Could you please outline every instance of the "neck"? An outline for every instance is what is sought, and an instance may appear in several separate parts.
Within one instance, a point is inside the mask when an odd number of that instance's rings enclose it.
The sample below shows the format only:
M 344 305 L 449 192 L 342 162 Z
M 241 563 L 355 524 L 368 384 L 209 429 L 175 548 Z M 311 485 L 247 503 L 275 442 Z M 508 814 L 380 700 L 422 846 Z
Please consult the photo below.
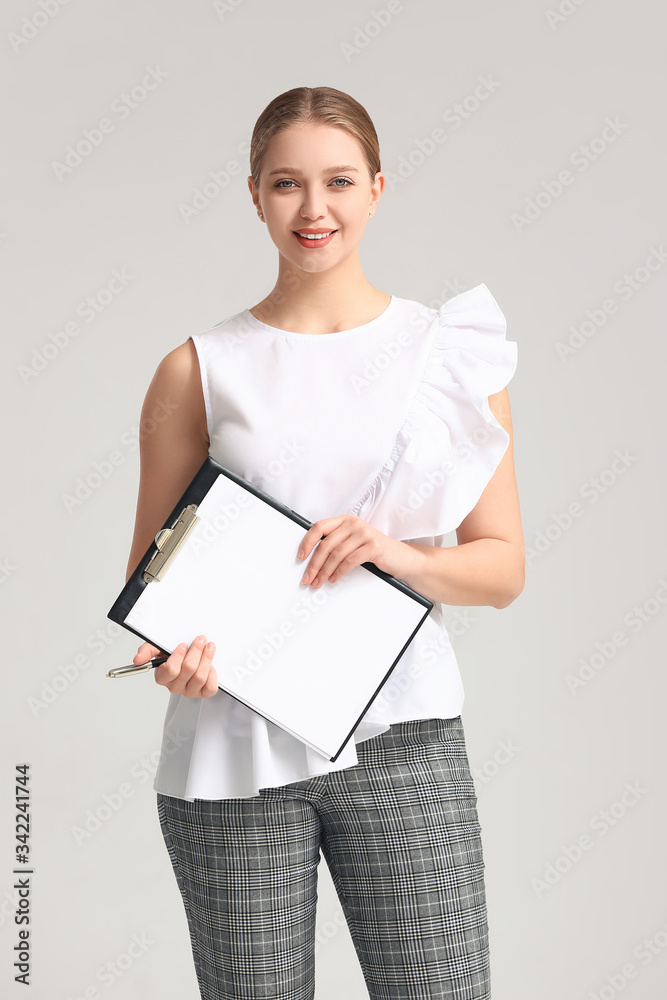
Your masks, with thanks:
M 333 332 L 339 329 L 350 329 L 370 321 L 380 314 L 390 301 L 390 296 L 374 287 L 363 274 L 357 252 L 335 266 L 319 273 L 310 273 L 296 267 L 281 256 L 278 276 L 274 288 L 261 302 L 250 308 L 254 316 L 267 324 L 297 332 Z

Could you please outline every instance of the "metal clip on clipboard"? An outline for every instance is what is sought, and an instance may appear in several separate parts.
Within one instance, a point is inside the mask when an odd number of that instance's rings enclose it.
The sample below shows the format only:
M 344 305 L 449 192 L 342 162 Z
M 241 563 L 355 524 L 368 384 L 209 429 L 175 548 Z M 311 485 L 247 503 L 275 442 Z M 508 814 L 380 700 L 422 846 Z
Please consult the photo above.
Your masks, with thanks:
M 189 534 L 200 518 L 196 513 L 197 505 L 193 503 L 184 507 L 174 524 L 171 528 L 162 528 L 155 537 L 156 550 L 142 573 L 145 583 L 162 580 L 173 560 Z M 106 677 L 119 677 L 146 671 L 168 658 L 164 656 L 154 658 L 144 664 L 131 664 L 109 670 Z
M 173 527 L 161 529 L 154 538 L 158 551 L 154 554 L 143 572 L 143 578 L 147 583 L 161 580 L 190 532 L 200 518 L 196 513 L 197 505 L 193 503 L 185 507 L 181 512 Z

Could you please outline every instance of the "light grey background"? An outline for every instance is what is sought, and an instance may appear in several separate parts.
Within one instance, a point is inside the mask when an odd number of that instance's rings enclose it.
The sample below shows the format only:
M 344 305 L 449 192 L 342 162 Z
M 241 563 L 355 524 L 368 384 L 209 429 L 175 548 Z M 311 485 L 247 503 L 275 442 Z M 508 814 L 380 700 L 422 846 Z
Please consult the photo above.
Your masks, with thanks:
M 3 192 L 0 220 L 4 302 L 2 379 L 5 489 L 0 537 L 3 674 L 0 978 L 3 997 L 28 995 L 14 980 L 14 765 L 29 761 L 32 775 L 32 984 L 34 999 L 198 997 L 185 916 L 157 821 L 152 778 L 168 693 L 146 676 L 111 683 L 105 670 L 131 660 L 138 643 L 105 618 L 123 583 L 132 535 L 139 471 L 136 431 L 143 397 L 161 357 L 192 334 L 264 298 L 276 279 L 277 254 L 246 190 L 247 144 L 256 118 L 273 96 L 294 86 L 327 84 L 349 92 L 365 106 L 376 124 L 388 186 L 360 248 L 365 275 L 381 290 L 435 305 L 483 280 L 504 310 L 520 362 L 510 386 L 518 480 L 528 557 L 526 590 L 509 608 L 444 608 L 467 690 L 463 715 L 485 846 L 494 1000 L 656 1000 L 667 977 L 667 916 L 664 847 L 664 655 L 667 582 L 664 445 L 665 291 L 665 242 L 664 17 L 656 3 L 590 0 L 368 3 L 164 2 L 11 1 L 2 10 Z M 318 918 L 317 1000 L 368 995 L 328 872 L 321 863 Z M 54 163 L 106 116 L 115 126 L 78 166 L 58 180 Z M 140 83 L 149 67 L 165 77 L 124 120 L 111 110 L 114 100 Z M 105 290 L 114 269 L 133 278 L 89 323 L 76 312 L 80 302 Z M 188 223 L 181 212 L 214 173 L 231 163 L 234 175 Z M 66 497 L 115 450 L 122 458 L 89 497 L 68 510 Z M 563 359 L 557 349 L 610 299 L 617 308 Z M 587 681 L 571 691 L 566 680 L 593 658 Z M 533 220 L 521 229 L 514 221 L 539 194 Z M 430 134 L 439 127 L 447 138 L 418 159 Z M 126 958 L 134 935 L 145 942 L 140 957 Z M 556 193 L 555 181 L 567 169 L 573 181 Z M 390 180 L 406 162 L 414 167 L 400 183 Z M 58 334 L 78 318 L 77 336 Z

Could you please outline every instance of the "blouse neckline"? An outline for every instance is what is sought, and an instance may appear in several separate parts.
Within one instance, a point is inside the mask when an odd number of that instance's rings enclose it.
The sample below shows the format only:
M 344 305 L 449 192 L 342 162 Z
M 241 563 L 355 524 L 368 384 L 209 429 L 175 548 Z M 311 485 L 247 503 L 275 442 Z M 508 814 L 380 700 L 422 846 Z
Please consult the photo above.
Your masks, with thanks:
M 265 323 L 256 318 L 247 307 L 243 312 L 244 318 L 254 327 L 279 335 L 296 338 L 316 340 L 346 337 L 350 335 L 365 332 L 375 328 L 391 317 L 396 307 L 397 297 L 392 294 L 390 301 L 381 314 L 365 324 L 344 330 L 323 334 L 312 334 L 285 330 Z

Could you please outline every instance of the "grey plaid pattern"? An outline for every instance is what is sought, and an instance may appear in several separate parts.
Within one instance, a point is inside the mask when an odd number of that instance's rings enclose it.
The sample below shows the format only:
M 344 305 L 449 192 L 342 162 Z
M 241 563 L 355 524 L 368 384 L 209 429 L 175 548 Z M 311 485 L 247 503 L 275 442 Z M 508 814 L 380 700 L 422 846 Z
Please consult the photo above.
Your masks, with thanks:
M 358 765 L 281 786 L 261 789 L 259 795 L 245 798 L 187 800 L 156 793 L 160 824 L 186 912 L 198 984 L 202 1000 L 265 998 L 276 1000 L 314 1000 L 317 871 L 321 851 L 330 869 L 371 1000 L 446 1000 L 490 1000 L 489 946 L 483 857 L 476 795 L 468 762 L 461 716 L 448 719 L 413 720 L 393 724 L 388 731 L 357 744 Z

